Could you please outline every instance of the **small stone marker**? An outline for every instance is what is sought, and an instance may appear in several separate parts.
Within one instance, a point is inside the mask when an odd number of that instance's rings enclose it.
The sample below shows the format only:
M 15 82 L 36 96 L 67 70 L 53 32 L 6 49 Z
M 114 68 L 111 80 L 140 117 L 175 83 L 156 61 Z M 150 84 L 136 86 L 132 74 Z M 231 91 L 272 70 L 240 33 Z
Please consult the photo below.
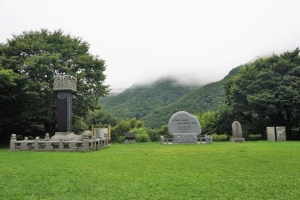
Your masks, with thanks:
M 168 128 L 169 134 L 173 135 L 173 143 L 197 143 L 197 135 L 201 134 L 201 127 L 198 119 L 194 116 L 185 111 L 179 111 L 172 115 L 168 123 Z
M 236 121 L 234 121 L 232 125 L 232 142 L 244 142 L 245 140 L 242 135 L 242 130 L 240 122 Z
M 135 138 L 136 139 L 135 133 L 133 132 L 126 132 L 125 135 L 125 139 L 124 143 L 127 143 L 125 144 L 130 143 L 135 143 L 136 142 Z

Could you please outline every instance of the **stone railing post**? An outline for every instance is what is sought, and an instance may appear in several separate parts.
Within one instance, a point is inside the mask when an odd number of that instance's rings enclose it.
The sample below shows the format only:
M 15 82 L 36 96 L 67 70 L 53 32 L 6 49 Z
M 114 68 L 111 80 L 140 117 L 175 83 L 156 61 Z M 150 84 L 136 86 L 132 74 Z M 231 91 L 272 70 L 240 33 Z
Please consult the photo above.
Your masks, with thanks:
M 34 143 L 34 150 L 38 150 L 39 148 L 39 137 L 36 137 Z
M 11 136 L 10 145 L 10 150 L 16 150 L 15 147 L 15 142 L 17 141 L 16 136 L 16 134 L 12 134 Z
M 83 151 L 88 151 L 89 149 L 89 136 L 86 132 L 84 135 L 83 144 Z
M 63 140 L 64 141 L 63 139 L 59 139 L 59 150 L 63 150 L 64 148 Z
M 45 136 L 45 141 L 49 141 L 49 133 L 46 133 Z
M 160 136 L 161 144 L 164 144 L 164 136 Z

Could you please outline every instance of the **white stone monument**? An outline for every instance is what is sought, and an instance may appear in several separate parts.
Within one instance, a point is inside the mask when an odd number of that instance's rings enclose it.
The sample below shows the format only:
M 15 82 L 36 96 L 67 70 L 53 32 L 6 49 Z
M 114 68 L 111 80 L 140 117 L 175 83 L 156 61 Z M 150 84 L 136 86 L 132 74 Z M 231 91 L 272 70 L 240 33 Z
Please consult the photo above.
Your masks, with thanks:
M 198 119 L 194 116 L 185 111 L 179 111 L 172 115 L 168 123 L 168 130 L 169 134 L 173 135 L 173 143 L 197 143 L 197 135 L 201 134 L 201 127 Z

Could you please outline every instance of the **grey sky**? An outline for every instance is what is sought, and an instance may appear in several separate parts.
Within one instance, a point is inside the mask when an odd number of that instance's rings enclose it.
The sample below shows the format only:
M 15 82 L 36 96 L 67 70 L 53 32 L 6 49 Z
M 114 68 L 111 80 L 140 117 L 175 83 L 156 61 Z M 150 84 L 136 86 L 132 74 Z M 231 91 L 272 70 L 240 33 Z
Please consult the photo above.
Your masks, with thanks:
M 61 29 L 66 33 L 81 37 L 91 45 L 90 52 L 106 61 L 107 69 L 105 73 L 107 77 L 106 83 L 110 85 L 112 89 L 125 88 L 129 87 L 134 83 L 148 80 L 152 81 L 163 75 L 179 75 L 183 80 L 203 82 L 217 81 L 224 77 L 232 68 L 245 63 L 258 57 L 294 49 L 299 46 L 300 38 L 300 1 L 296 0 L 206 0 L 72 0 L 0 0 L 0 7 L 0 42 L 4 42 L 15 34 L 19 34 L 23 31 L 45 29 L 54 30 Z

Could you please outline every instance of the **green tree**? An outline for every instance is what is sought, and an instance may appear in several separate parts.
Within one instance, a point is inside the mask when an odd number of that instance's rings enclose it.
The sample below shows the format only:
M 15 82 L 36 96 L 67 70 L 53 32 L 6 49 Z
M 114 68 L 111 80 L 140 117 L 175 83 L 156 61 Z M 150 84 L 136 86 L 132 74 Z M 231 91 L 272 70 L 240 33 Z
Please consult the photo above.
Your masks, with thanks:
M 195 114 L 195 116 L 199 121 L 201 125 L 202 134 L 209 134 L 211 135 L 216 132 L 216 113 L 217 112 L 208 110 L 201 114 Z
M 235 76 L 226 84 L 225 89 L 226 102 L 231 108 L 236 120 L 245 122 L 249 132 L 260 132 L 264 131 L 266 126 L 285 126 L 287 130 L 287 138 L 291 140 L 292 129 L 299 126 L 300 92 L 300 61 L 299 50 L 298 48 L 293 51 L 289 51 L 279 55 L 274 54 L 270 56 L 258 59 L 252 63 L 245 66 L 240 70 L 237 76 Z
M 101 109 L 95 109 L 94 111 L 90 110 L 89 110 L 87 115 L 84 120 L 86 124 L 90 126 L 92 125 L 104 127 L 109 125 L 114 126 L 117 124 L 117 119 L 113 117 L 110 113 Z
M 139 128 L 144 129 L 144 122 L 140 120 L 135 119 L 137 118 L 134 118 L 130 119 L 124 119 L 118 122 L 116 126 L 112 127 L 112 138 L 113 136 L 114 140 L 117 140 L 118 137 L 126 135 L 125 134 L 125 132 L 129 132 L 131 130 L 135 128 Z
M 18 92 L 19 101 L 22 101 L 22 109 L 18 116 L 18 121 L 25 123 L 29 125 L 36 124 L 44 124 L 45 131 L 52 134 L 55 132 L 56 120 L 56 95 L 53 91 L 53 74 L 68 74 L 77 78 L 77 92 L 73 97 L 73 114 L 77 120 L 86 115 L 89 109 L 93 110 L 97 105 L 98 98 L 106 94 L 108 87 L 103 84 L 105 77 L 103 73 L 105 70 L 105 61 L 89 53 L 89 44 L 78 37 L 73 37 L 60 30 L 51 32 L 43 29 L 39 31 L 32 31 L 24 32 L 19 35 L 13 35 L 13 39 L 8 39 L 6 44 L 1 45 L 2 66 L 7 70 L 11 70 L 23 78 L 17 83 L 21 88 Z

